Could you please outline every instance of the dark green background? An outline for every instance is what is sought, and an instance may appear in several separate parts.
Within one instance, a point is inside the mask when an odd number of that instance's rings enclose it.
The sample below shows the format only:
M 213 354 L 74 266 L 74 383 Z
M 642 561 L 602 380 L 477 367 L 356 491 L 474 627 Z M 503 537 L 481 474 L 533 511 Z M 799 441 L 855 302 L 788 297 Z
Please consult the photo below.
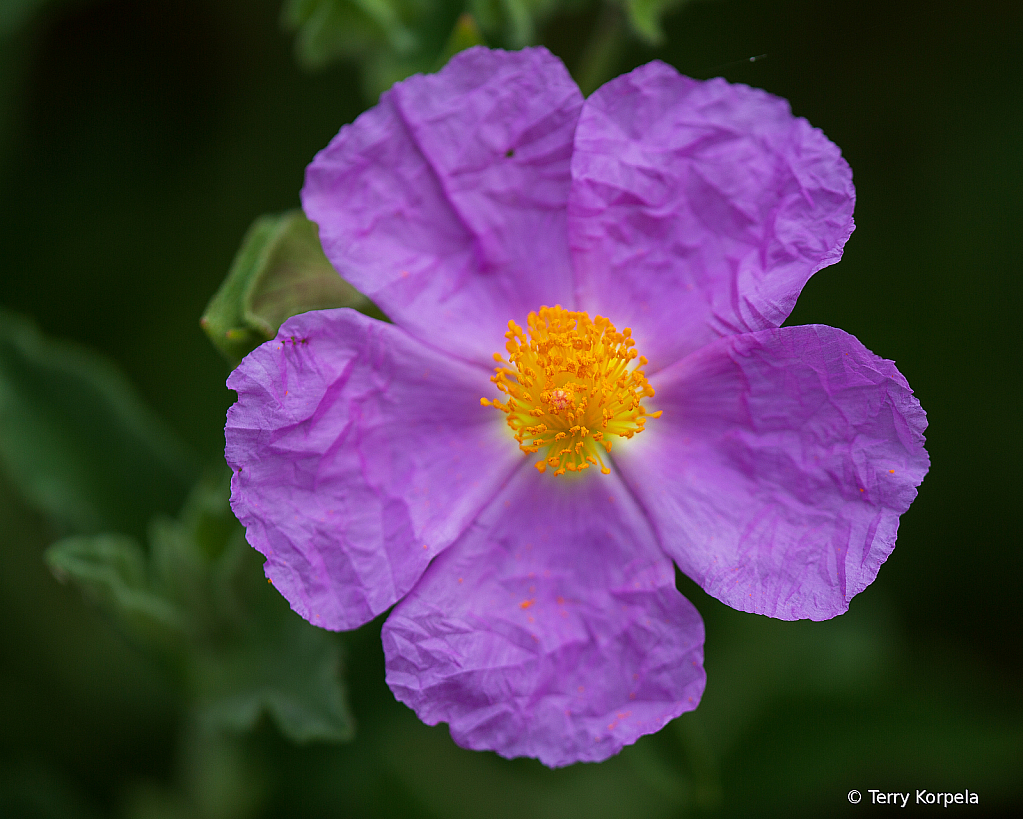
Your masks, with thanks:
M 707 695 L 692 724 L 674 726 L 600 769 L 582 765 L 550 775 L 535 764 L 454 750 L 443 728 L 425 729 L 389 696 L 373 625 L 344 639 L 359 737 L 351 746 L 291 746 L 267 723 L 245 741 L 245 775 L 231 779 L 250 799 L 222 816 L 671 816 L 683 811 L 786 815 L 869 810 L 844 801 L 851 787 L 979 791 L 981 816 L 1022 802 L 1021 664 L 1020 411 L 1019 251 L 1023 237 L 1023 5 L 1015 3 L 696 0 L 668 17 L 663 48 L 630 47 L 620 72 L 658 56 L 694 77 L 724 76 L 778 93 L 840 146 L 855 173 L 857 227 L 841 263 L 818 274 L 804 290 L 790 323 L 820 322 L 843 328 L 902 369 L 928 413 L 931 471 L 902 523 L 897 550 L 846 615 L 828 624 L 780 623 L 730 611 L 681 580 L 707 621 Z M 46 332 L 100 349 L 123 369 L 149 404 L 207 461 L 222 451 L 227 367 L 201 333 L 197 319 L 224 275 L 246 227 L 258 214 L 296 207 L 306 162 L 365 107 L 356 66 L 344 63 L 312 75 L 297 69 L 276 3 L 257 0 L 79 2 L 42 5 L 23 28 L 0 39 L 0 304 L 33 317 Z M 41 561 L 53 531 L 4 483 L 0 516 L 0 809 L 31 816 L 157 816 L 182 780 L 181 702 L 160 671 L 124 641 L 72 588 L 57 585 Z M 543 38 L 573 66 L 593 15 L 557 18 Z

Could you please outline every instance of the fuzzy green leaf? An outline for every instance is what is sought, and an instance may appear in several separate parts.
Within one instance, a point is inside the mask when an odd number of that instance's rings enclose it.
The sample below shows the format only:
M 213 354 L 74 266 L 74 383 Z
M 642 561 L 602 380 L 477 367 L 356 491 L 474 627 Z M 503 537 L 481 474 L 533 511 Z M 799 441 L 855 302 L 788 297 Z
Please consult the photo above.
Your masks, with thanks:
M 663 43 L 664 37 L 661 21 L 666 14 L 684 4 L 687 0 L 623 0 L 631 28 L 642 40 L 651 45 L 657 45 Z
M 152 587 L 143 551 L 135 539 L 122 535 L 105 534 L 92 536 L 74 536 L 59 541 L 46 551 L 46 563 L 60 580 L 72 580 L 85 595 L 118 621 L 133 638 L 145 644 L 155 643 L 162 647 L 179 646 L 187 630 L 186 615 Z
M 280 324 L 290 316 L 311 310 L 338 307 L 370 308 L 370 302 L 337 274 L 323 253 L 315 225 L 297 210 L 278 215 L 261 216 L 250 227 L 224 281 L 207 306 L 200 324 L 212 341 L 231 362 L 236 364 L 256 346 L 274 337 Z
M 194 676 L 202 717 L 210 724 L 235 731 L 251 730 L 264 712 L 269 714 L 284 735 L 296 742 L 320 741 L 341 742 L 353 738 L 354 726 L 340 678 L 340 657 L 335 635 L 312 626 L 290 611 L 282 599 L 273 599 L 260 627 L 250 631 L 245 638 L 219 651 L 200 656 L 194 666 Z
M 45 338 L 29 320 L 0 309 L 0 466 L 27 500 L 66 529 L 77 532 L 120 531 L 141 535 L 153 512 L 177 510 L 197 472 L 196 461 L 161 420 L 144 405 L 126 379 L 103 356 L 71 343 Z
M 298 616 L 265 580 L 259 555 L 245 543 L 243 529 L 229 510 L 229 473 L 207 476 L 195 486 L 178 518 L 159 516 L 151 522 L 148 555 L 133 538 L 110 534 L 66 538 L 47 550 L 46 561 L 58 579 L 73 581 L 91 600 L 112 617 L 133 640 L 180 671 L 205 732 L 242 732 L 252 729 L 265 712 L 292 741 L 347 741 L 355 732 L 340 671 L 340 648 L 335 635 L 315 627 Z

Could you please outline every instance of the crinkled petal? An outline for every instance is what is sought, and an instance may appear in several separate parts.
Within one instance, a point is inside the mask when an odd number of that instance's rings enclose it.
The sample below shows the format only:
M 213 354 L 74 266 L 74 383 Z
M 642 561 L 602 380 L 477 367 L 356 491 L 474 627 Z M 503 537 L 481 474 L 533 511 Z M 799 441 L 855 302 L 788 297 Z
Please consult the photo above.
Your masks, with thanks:
M 704 687 L 702 620 L 696 610 L 674 587 L 674 568 L 660 550 L 643 515 L 619 480 L 592 473 L 565 479 L 525 468 L 515 477 L 460 540 L 436 560 L 411 593 L 396 606 L 383 628 L 388 683 L 398 699 L 411 706 L 425 723 L 449 722 L 452 738 L 464 748 L 495 751 L 506 757 L 531 756 L 552 767 L 602 760 L 698 704 Z
M 803 285 L 814 272 L 837 261 L 853 228 L 854 191 L 850 170 L 836 146 L 804 119 L 793 117 L 787 102 L 762 91 L 716 79 L 703 82 L 684 77 L 662 62 L 652 62 L 607 83 L 586 100 L 576 132 L 569 203 L 569 233 L 576 272 L 578 307 L 609 317 L 618 327 L 631 326 L 638 348 L 650 361 L 649 373 L 668 365 L 717 337 L 780 326 L 793 307 Z
M 383 94 L 378 105 L 344 128 L 308 167 L 301 200 L 308 216 L 318 224 L 324 251 L 341 275 L 376 302 L 395 323 L 429 344 L 464 358 L 490 363 L 493 352 L 503 348 L 508 319 L 520 320 L 543 304 L 571 304 L 574 298 L 566 228 L 572 138 L 583 98 L 561 62 L 542 47 L 510 52 L 473 48 L 456 55 L 439 74 L 413 76 Z
M 276 339 L 254 350 L 231 375 L 227 385 L 238 393 L 238 401 L 228 412 L 226 457 L 233 470 L 231 507 L 244 525 L 249 543 L 266 556 L 265 573 L 298 613 L 315 624 L 332 629 L 353 629 L 388 608 L 413 586 L 434 556 L 454 541 L 521 462 L 521 456 L 498 414 L 480 405 L 480 395 L 489 384 L 487 371 L 427 348 L 396 327 L 343 309 L 306 313 L 285 321 Z
M 709 593 L 736 609 L 787 619 L 827 619 L 847 610 L 850 599 L 870 584 L 895 545 L 899 517 L 911 503 L 930 463 L 924 448 L 925 413 L 895 365 L 870 353 L 855 337 L 835 328 L 817 325 L 782 328 L 720 339 L 650 379 L 657 393 L 648 403 L 664 412 L 627 446 L 617 448 L 615 462 L 651 517 L 665 551 Z

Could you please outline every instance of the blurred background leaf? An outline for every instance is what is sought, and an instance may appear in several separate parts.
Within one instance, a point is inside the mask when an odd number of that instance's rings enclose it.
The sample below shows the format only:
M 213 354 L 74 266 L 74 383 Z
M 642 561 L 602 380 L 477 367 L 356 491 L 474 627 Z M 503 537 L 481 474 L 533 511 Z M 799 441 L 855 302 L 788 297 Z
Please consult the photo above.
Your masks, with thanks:
M 641 39 L 650 44 L 659 45 L 664 41 L 664 33 L 661 23 L 662 18 L 669 12 L 689 1 L 687 0 L 623 0 L 623 4 L 627 12 L 628 20 L 632 29 Z
M 537 25 L 552 14 L 560 5 L 559 0 L 468 0 L 467 10 L 476 20 L 481 28 L 489 37 L 493 44 L 510 48 L 520 48 L 537 43 Z
M 284 26 L 297 32 L 295 44 L 297 61 L 309 69 L 321 68 L 333 61 L 345 57 L 364 58 L 373 50 L 388 47 L 400 54 L 408 54 L 422 47 L 410 25 L 435 13 L 441 4 L 429 0 L 316 0 L 286 0 L 281 14 Z
M 434 70 L 440 70 L 456 53 L 477 45 L 485 45 L 485 40 L 476 20 L 471 14 L 463 13 L 457 19 L 446 44 L 433 66 Z
M 189 717 L 183 736 L 181 766 L 195 775 L 183 778 L 185 807 L 208 817 L 245 816 L 259 801 L 248 798 L 239 783 L 255 779 L 237 735 L 253 730 L 263 715 L 271 717 L 285 737 L 295 742 L 351 740 L 354 727 L 341 677 L 341 655 L 337 637 L 305 622 L 264 582 L 260 558 L 247 544 L 229 506 L 229 470 L 223 465 L 194 484 L 177 518 L 160 513 L 178 502 L 196 469 L 194 459 L 135 394 L 113 364 L 79 346 L 47 339 L 29 321 L 2 311 L 0 325 L 0 455 L 9 477 L 29 504 L 51 519 L 50 530 L 89 532 L 108 527 L 138 531 L 141 516 L 149 516 L 147 549 L 131 534 L 104 532 L 66 536 L 46 550 L 46 561 L 56 578 L 74 585 L 167 675 Z M 312 225 L 300 218 L 300 240 L 284 237 L 300 247 L 292 256 L 302 261 L 320 250 Z M 44 811 L 47 804 L 15 787 L 8 798 L 0 791 L 0 808 L 37 804 Z M 271 289 L 295 277 L 272 268 L 263 278 Z
M 318 70 L 340 59 L 356 60 L 360 63 L 367 101 L 374 101 L 386 88 L 414 73 L 436 70 L 456 51 L 478 44 L 515 49 L 544 42 L 547 26 L 580 27 L 585 34 L 578 39 L 590 40 L 589 53 L 574 73 L 587 93 L 615 75 L 613 62 L 632 39 L 652 46 L 664 40 L 661 22 L 665 15 L 688 0 L 284 0 L 282 24 L 295 34 L 294 46 L 297 61 L 308 70 Z M 465 37 L 469 29 L 477 36 Z
M 197 482 L 178 518 L 158 516 L 151 521 L 148 551 L 129 536 L 106 534 L 63 538 L 46 551 L 46 561 L 59 579 L 73 583 L 128 637 L 137 650 L 151 656 L 177 690 L 185 715 L 177 744 L 177 773 L 171 785 L 136 787 L 129 798 L 129 816 L 196 815 L 210 819 L 231 819 L 257 815 L 268 792 L 244 738 L 268 716 L 286 739 L 298 743 L 351 741 L 355 729 L 341 675 L 341 648 L 336 635 L 314 627 L 299 617 L 264 580 L 260 558 L 245 542 L 242 529 L 229 510 L 228 470 L 223 468 Z
M 79 346 L 45 339 L 30 321 L 0 309 L 0 466 L 30 502 L 70 530 L 92 532 L 105 528 L 138 533 L 154 511 L 176 509 L 197 473 L 195 458 L 176 437 L 139 399 L 131 385 L 106 359 Z
M 72 580 L 90 600 L 114 615 L 128 632 L 134 635 L 144 644 L 172 644 L 179 648 L 187 628 L 183 612 L 152 589 L 146 558 L 140 546 L 134 539 L 121 535 L 104 534 L 92 536 L 80 536 L 63 539 L 47 551 L 47 562 L 59 580 Z
M 172 670 L 206 735 L 215 730 L 242 732 L 252 729 L 264 713 L 272 717 L 285 736 L 297 742 L 350 740 L 354 730 L 340 676 L 340 655 L 336 636 L 305 622 L 265 583 L 259 556 L 245 543 L 243 530 L 230 511 L 227 467 L 197 483 L 178 518 L 157 517 L 151 522 L 148 555 L 132 538 L 110 534 L 67 537 L 47 549 L 46 560 L 57 578 L 75 583 L 91 601 L 109 614 L 141 649 L 155 654 Z
M 283 615 L 259 620 L 252 630 L 224 651 L 198 654 L 194 678 L 204 722 L 237 732 L 252 730 L 265 713 L 272 718 L 284 736 L 298 743 L 313 741 L 341 742 L 352 739 L 354 728 L 344 691 L 339 682 L 340 660 L 337 642 L 332 635 L 316 629 L 288 610 L 281 601 L 275 599 L 269 608 L 282 610 Z
M 294 48 L 297 61 L 308 70 L 318 70 L 340 59 L 357 60 L 362 68 L 362 80 L 366 98 L 371 101 L 396 81 L 417 72 L 431 70 L 450 38 L 462 10 L 462 0 L 285 0 L 282 12 L 282 21 L 286 29 L 295 32 Z

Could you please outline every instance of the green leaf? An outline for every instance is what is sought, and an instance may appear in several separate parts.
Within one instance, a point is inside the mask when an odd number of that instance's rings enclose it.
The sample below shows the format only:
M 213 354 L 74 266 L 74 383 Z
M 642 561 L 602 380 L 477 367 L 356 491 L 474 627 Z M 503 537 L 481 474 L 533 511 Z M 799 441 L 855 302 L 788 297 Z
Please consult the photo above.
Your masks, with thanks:
M 194 668 L 195 687 L 202 717 L 208 724 L 235 731 L 251 730 L 264 712 L 271 716 L 284 735 L 296 742 L 321 741 L 342 742 L 353 738 L 354 726 L 341 683 L 339 649 L 334 635 L 310 625 L 293 612 L 279 598 L 272 601 L 267 617 L 243 639 L 222 650 L 198 656 Z
M 495 42 L 510 48 L 521 48 L 535 43 L 537 26 L 555 11 L 559 4 L 559 0 L 469 0 L 468 7 L 482 30 Z M 570 5 L 564 2 L 559 5 Z
M 661 25 L 661 20 L 666 14 L 689 0 L 623 0 L 631 27 L 639 36 L 642 40 L 651 45 L 657 45 L 663 43 L 664 35 Z
M 77 532 L 95 532 L 105 529 L 141 534 L 150 516 L 157 511 L 177 510 L 197 472 L 195 459 L 156 415 L 144 405 L 125 378 L 103 357 L 77 345 L 44 337 L 30 321 L 0 309 L 0 466 L 28 501 L 64 527 Z
M 145 555 L 137 541 L 127 536 L 106 534 L 94 536 L 74 536 L 59 541 L 47 550 L 45 559 L 53 573 L 61 580 L 73 580 L 85 595 L 118 620 L 130 635 L 145 644 L 158 644 L 162 647 L 179 645 L 187 631 L 187 619 L 182 611 L 153 589 L 147 568 Z
M 340 673 L 340 652 L 336 636 L 303 621 L 265 580 L 259 555 L 244 541 L 244 531 L 229 509 L 229 472 L 225 467 L 222 474 L 208 474 L 194 487 L 178 518 L 158 517 L 152 521 L 148 556 L 133 537 L 109 534 L 66 538 L 47 550 L 46 561 L 59 579 L 73 581 L 85 595 L 116 620 L 132 639 L 183 673 L 190 694 L 206 732 L 251 730 L 264 712 L 270 715 L 284 735 L 297 742 L 316 740 L 338 742 L 350 739 L 354 730 Z
M 387 49 L 399 55 L 410 55 L 423 50 L 425 41 L 432 39 L 432 18 L 445 14 L 446 0 L 289 0 L 282 9 L 282 22 L 287 29 L 296 31 L 295 51 L 298 62 L 309 69 L 318 69 L 341 57 L 364 59 L 374 51 Z
M 282 23 L 288 29 L 297 32 L 295 43 L 296 60 L 304 67 L 310 70 L 319 69 L 340 58 L 349 57 L 365 57 L 369 52 L 386 44 L 387 35 L 378 22 L 355 5 L 341 0 L 291 0 L 282 9 Z
M 212 341 L 231 362 L 236 364 L 256 346 L 274 337 L 281 323 L 290 316 L 311 310 L 338 307 L 371 308 L 371 303 L 338 275 L 323 253 L 315 226 L 298 210 L 276 215 L 260 216 L 246 234 L 224 282 L 208 304 L 200 323 Z
M 153 561 L 161 560 L 160 553 L 177 552 L 176 562 L 162 557 L 165 581 L 204 624 L 205 640 L 193 657 L 191 667 L 194 693 L 200 710 L 200 717 L 209 727 L 238 731 L 250 730 L 264 712 L 270 715 L 285 736 L 299 743 L 314 740 L 337 742 L 351 740 L 354 730 L 340 673 L 340 652 L 336 636 L 304 621 L 266 581 L 260 556 L 244 541 L 243 530 L 229 511 L 229 471 L 219 480 L 212 477 L 196 487 L 177 522 L 177 535 L 168 521 L 161 530 L 154 528 Z M 197 557 L 210 567 L 206 579 L 182 577 L 182 568 L 194 573 Z M 196 599 L 195 588 L 207 588 L 206 599 Z M 159 540 L 177 545 L 177 549 L 160 548 Z
M 288 29 L 296 32 L 295 45 L 296 60 L 307 69 L 319 69 L 341 58 L 357 60 L 360 65 L 366 99 L 373 101 L 394 83 L 415 73 L 436 70 L 439 59 L 453 37 L 458 35 L 459 17 L 465 10 L 465 0 L 287 0 L 282 11 L 282 23 Z
M 151 523 L 149 530 L 149 559 L 154 582 L 165 597 L 188 614 L 193 640 L 204 648 L 224 646 L 243 638 L 245 631 L 253 627 L 254 618 L 264 599 L 269 596 L 258 555 L 244 540 L 244 531 L 229 508 L 230 472 L 224 465 L 223 472 L 208 473 L 197 483 L 177 519 L 159 515 Z
M 479 27 L 471 14 L 463 13 L 458 19 L 441 54 L 435 64 L 435 71 L 439 70 L 456 54 L 473 46 L 486 44 Z

